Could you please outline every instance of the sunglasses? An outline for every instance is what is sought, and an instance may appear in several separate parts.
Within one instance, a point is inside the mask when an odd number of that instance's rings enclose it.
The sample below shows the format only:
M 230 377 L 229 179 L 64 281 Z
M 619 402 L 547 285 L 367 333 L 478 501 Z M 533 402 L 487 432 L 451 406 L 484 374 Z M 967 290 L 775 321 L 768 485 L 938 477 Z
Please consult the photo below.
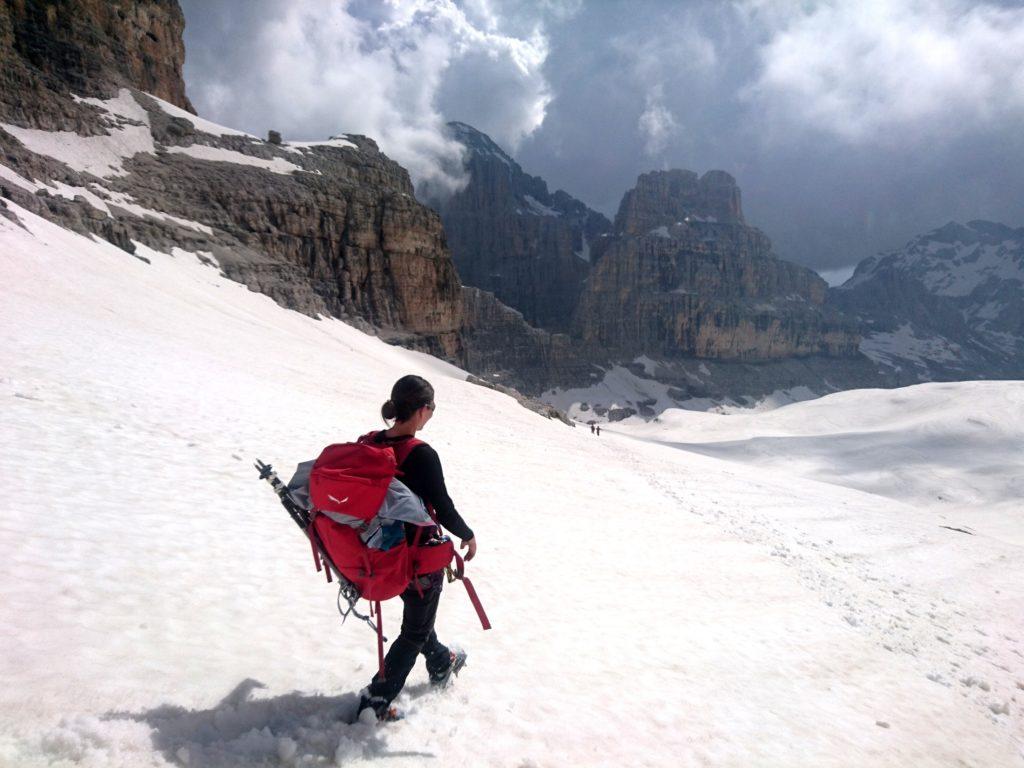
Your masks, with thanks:
M 436 404 L 432 402 L 422 407 L 428 408 L 431 412 L 435 411 L 436 408 Z

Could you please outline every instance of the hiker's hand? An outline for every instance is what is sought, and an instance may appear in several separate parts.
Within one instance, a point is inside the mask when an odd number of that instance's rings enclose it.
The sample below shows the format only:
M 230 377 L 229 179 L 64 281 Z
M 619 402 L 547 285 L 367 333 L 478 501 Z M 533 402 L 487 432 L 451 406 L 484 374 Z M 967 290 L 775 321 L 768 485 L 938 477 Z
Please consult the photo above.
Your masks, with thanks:
M 468 561 L 472 560 L 475 556 L 477 549 L 477 544 L 474 536 L 474 538 L 467 540 L 462 540 L 460 547 L 460 549 L 468 549 L 464 559 Z

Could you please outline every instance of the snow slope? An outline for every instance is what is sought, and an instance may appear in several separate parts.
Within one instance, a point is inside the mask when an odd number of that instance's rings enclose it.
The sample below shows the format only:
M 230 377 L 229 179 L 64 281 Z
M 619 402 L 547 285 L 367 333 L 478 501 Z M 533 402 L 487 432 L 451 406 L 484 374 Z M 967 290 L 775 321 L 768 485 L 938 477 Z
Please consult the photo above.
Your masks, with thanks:
M 973 526 L 972 532 L 1003 539 L 1024 547 L 1024 382 L 973 381 L 919 385 L 895 390 L 853 390 L 760 413 L 736 411 L 728 416 L 675 409 L 664 413 L 654 422 L 629 421 L 626 432 L 689 450 L 773 471 L 854 488 L 930 511 L 939 523 Z
M 415 765 L 433 761 L 476 766 L 1024 766 L 1024 587 L 1021 548 L 1006 539 L 940 530 L 928 511 L 865 491 L 606 432 L 601 438 L 537 416 L 497 392 L 467 384 L 461 371 L 428 357 L 384 344 L 337 321 L 308 319 L 221 277 L 192 254 L 138 249 L 148 264 L 102 241 L 74 235 L 8 203 L 21 224 L 0 217 L 0 471 L 8 482 L 0 531 L 0 766 L 212 766 Z M 378 424 L 379 407 L 395 378 L 411 371 L 427 376 L 437 389 L 438 411 L 424 435 L 442 455 L 452 495 L 481 542 L 471 570 L 495 628 L 484 634 L 457 584 L 442 602 L 438 628 L 442 639 L 468 648 L 470 664 L 449 692 L 431 693 L 422 667 L 414 672 L 401 701 L 408 720 L 384 727 L 343 724 L 375 666 L 374 637 L 364 626 L 339 626 L 332 590 L 313 575 L 307 545 L 250 467 L 256 456 L 283 468 Z M 397 627 L 398 608 L 386 605 L 385 631 Z M 922 390 L 906 391 L 910 408 Z

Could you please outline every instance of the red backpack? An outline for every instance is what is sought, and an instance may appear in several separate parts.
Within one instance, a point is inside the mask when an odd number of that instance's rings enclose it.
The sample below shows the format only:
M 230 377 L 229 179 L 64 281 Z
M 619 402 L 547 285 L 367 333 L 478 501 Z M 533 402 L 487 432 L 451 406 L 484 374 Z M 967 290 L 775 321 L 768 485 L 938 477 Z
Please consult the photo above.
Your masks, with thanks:
M 379 432 L 370 432 L 354 442 L 327 446 L 314 463 L 309 475 L 309 498 L 313 508 L 310 514 L 308 532 L 317 569 L 321 569 L 319 541 L 328 560 L 327 577 L 330 581 L 330 564 L 356 588 L 360 596 L 371 602 L 371 616 L 376 612 L 380 671 L 383 676 L 383 641 L 380 601 L 400 595 L 411 583 L 419 590 L 418 577 L 449 567 L 454 558 L 456 565 L 455 573 L 449 568 L 449 580 L 461 579 L 485 630 L 491 627 L 471 582 L 464 575 L 464 563 L 450 539 L 442 534 L 432 509 L 397 479 L 401 474 L 400 467 L 413 449 L 425 443 L 413 437 L 392 445 L 372 442 Z M 413 541 L 409 544 L 405 535 L 406 522 L 418 526 Z
M 450 564 L 456 552 L 450 539 L 439 537 L 433 512 L 404 487 L 396 489 L 393 482 L 400 473 L 399 467 L 415 447 L 425 443 L 413 438 L 391 445 L 372 443 L 377 432 L 371 432 L 354 443 L 330 445 L 323 450 L 310 472 L 309 493 L 314 510 L 312 524 L 326 551 L 339 572 L 357 587 L 362 597 L 370 601 L 382 601 L 398 595 L 417 577 L 440 570 Z M 385 549 L 366 543 L 366 534 L 372 531 L 388 495 L 404 492 L 404 502 L 414 497 L 422 508 L 424 516 L 417 522 L 407 518 L 391 520 L 402 536 Z M 403 521 L 417 524 L 416 537 L 411 545 L 405 540 Z

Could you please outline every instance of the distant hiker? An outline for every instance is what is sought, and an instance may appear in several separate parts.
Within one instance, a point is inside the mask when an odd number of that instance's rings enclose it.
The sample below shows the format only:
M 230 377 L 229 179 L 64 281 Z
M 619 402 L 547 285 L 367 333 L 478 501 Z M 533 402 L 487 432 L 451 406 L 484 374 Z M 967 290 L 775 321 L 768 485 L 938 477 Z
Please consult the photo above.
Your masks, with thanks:
M 394 424 L 386 430 L 370 433 L 359 440 L 378 445 L 393 446 L 399 461 L 399 480 L 432 509 L 438 523 L 461 540 L 461 548 L 467 549 L 466 560 L 474 559 L 477 549 L 474 533 L 458 513 L 447 491 L 438 454 L 433 448 L 415 438 L 415 434 L 429 422 L 435 411 L 434 389 L 424 378 L 407 374 L 393 385 L 390 399 L 382 405 L 381 414 L 386 421 L 394 420 Z M 399 715 L 390 705 L 400 692 L 419 655 L 423 655 L 431 684 L 443 688 L 466 663 L 466 653 L 461 650 L 451 650 L 439 641 L 434 625 L 444 578 L 444 570 L 437 570 L 414 579 L 400 596 L 404 605 L 401 633 L 392 643 L 384 659 L 383 674 L 377 674 L 361 693 L 359 712 L 371 708 L 379 720 L 395 719 Z M 408 542 L 413 543 L 417 526 L 405 523 L 405 534 Z
M 595 426 L 592 422 L 590 425 L 590 429 L 592 435 L 593 434 L 595 433 Z
M 599 436 L 600 436 L 601 430 L 599 425 L 597 425 L 596 428 L 596 435 Z

